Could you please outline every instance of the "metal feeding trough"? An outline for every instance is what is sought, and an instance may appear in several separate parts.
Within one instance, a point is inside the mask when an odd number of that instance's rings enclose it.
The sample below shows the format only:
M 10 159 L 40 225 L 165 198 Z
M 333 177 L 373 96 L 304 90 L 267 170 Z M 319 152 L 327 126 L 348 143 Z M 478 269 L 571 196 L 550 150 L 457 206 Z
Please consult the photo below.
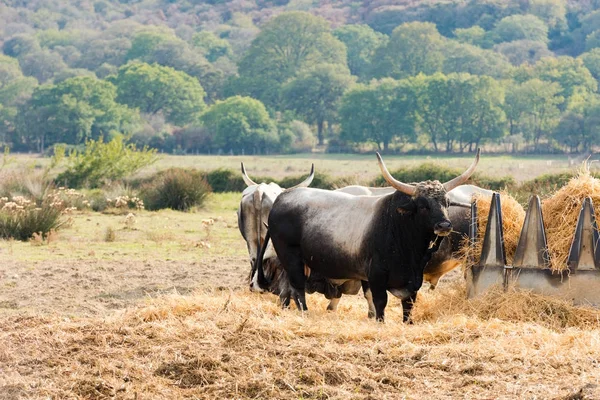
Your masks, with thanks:
M 505 256 L 500 195 L 494 192 L 490 207 L 490 211 L 479 260 L 471 259 L 466 272 L 468 297 L 474 297 L 484 292 L 494 285 L 501 285 L 506 291 L 510 286 L 540 294 L 563 298 L 579 305 L 587 305 L 600 306 L 600 249 L 598 245 L 600 237 L 596 222 L 592 200 L 588 196 L 583 203 L 574 232 L 566 269 L 560 272 L 552 271 L 549 267 L 549 256 L 540 200 L 537 195 L 531 197 L 514 258 L 513 265 L 507 265 Z M 471 205 L 471 223 L 470 232 L 471 246 L 477 239 L 477 204 L 475 200 Z

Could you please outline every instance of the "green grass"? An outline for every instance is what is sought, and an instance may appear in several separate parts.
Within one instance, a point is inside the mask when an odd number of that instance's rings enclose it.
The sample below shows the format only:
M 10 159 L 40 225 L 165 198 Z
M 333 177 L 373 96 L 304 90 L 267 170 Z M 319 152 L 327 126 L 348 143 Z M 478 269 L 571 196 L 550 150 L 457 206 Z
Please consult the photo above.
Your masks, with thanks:
M 159 170 L 174 166 L 207 170 L 219 168 L 228 168 L 236 171 L 240 171 L 240 162 L 244 162 L 249 176 L 271 176 L 276 179 L 309 173 L 310 165 L 314 162 L 316 171 L 322 172 L 335 177 L 348 177 L 352 183 L 363 184 L 372 180 L 380 175 L 375 155 L 321 154 L 299 154 L 297 155 L 265 156 L 181 156 L 163 155 L 156 165 L 145 171 Z M 518 183 L 548 173 L 557 173 L 574 170 L 580 163 L 570 164 L 568 156 L 520 156 L 494 155 L 482 154 L 480 164 L 477 170 L 480 174 L 496 177 L 511 175 Z M 384 155 L 384 160 L 390 171 L 404 167 L 413 167 L 427 161 L 454 168 L 465 168 L 473 161 L 473 155 L 455 156 L 442 155 L 431 156 L 406 156 Z
M 308 173 L 311 163 L 315 163 L 315 170 L 336 177 L 348 177 L 352 183 L 363 184 L 372 180 L 380 174 L 374 154 L 365 155 L 345 154 L 307 154 L 264 156 L 176 156 L 161 154 L 158 162 L 152 166 L 144 169 L 140 174 L 146 176 L 155 172 L 173 167 L 194 168 L 201 170 L 209 170 L 224 168 L 240 171 L 240 163 L 244 162 L 248 173 L 251 177 L 268 176 L 278 179 L 290 176 L 296 176 Z M 543 174 L 552 174 L 575 170 L 581 161 L 570 163 L 568 155 L 543 155 L 521 156 L 493 155 L 483 153 L 478 170 L 480 174 L 498 177 L 510 175 L 518 182 L 532 179 Z M 441 154 L 428 156 L 406 155 L 385 155 L 384 160 L 391 171 L 403 167 L 413 167 L 426 161 L 438 163 L 444 166 L 455 168 L 466 168 L 472 161 L 473 155 L 469 154 L 462 156 Z M 31 166 L 39 169 L 48 164 L 50 159 L 28 154 L 14 154 L 12 163 L 5 169 L 10 170 Z M 597 164 L 592 164 L 593 169 L 600 168 Z
M 74 214 L 71 227 L 61 230 L 57 241 L 39 246 L 33 245 L 29 242 L 8 241 L 0 242 L 4 254 L 8 253 L 13 260 L 20 261 L 62 260 L 69 259 L 81 262 L 102 260 L 111 261 L 128 259 L 197 261 L 201 262 L 203 258 L 225 256 L 246 256 L 246 248 L 238 229 L 236 212 L 239 202 L 239 193 L 210 194 L 206 207 L 187 213 L 169 210 L 154 212 L 147 211 L 135 212 L 136 222 L 130 230 L 125 225 L 126 214 L 121 215 L 105 214 L 90 211 Z M 213 217 L 216 223 L 211 227 L 209 239 L 210 248 L 197 247 L 199 243 L 207 239 L 207 232 L 200 221 Z M 106 242 L 104 238 L 108 226 L 115 230 L 116 238 L 114 242 Z

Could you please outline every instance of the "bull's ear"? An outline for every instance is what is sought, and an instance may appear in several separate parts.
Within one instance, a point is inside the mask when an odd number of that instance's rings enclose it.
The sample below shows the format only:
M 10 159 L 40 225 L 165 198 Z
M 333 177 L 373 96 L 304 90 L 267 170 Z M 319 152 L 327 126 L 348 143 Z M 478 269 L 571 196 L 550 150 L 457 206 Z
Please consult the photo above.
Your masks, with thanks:
M 399 214 L 403 215 L 414 214 L 416 211 L 416 203 L 412 200 L 410 200 L 405 203 L 400 205 L 396 210 Z

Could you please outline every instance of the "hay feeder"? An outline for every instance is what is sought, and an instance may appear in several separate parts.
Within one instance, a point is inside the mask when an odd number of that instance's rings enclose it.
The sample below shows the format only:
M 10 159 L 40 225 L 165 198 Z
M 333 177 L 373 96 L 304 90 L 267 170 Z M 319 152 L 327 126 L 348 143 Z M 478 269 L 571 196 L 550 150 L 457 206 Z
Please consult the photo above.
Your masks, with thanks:
M 596 222 L 592 199 L 588 196 L 583 202 L 574 231 L 566 267 L 561 272 L 551 268 L 540 200 L 538 196 L 531 196 L 512 265 L 507 265 L 504 244 L 502 213 L 499 193 L 494 193 L 492 200 L 479 260 L 470 259 L 465 274 L 467 281 L 467 293 L 470 298 L 485 292 L 493 286 L 501 284 L 505 291 L 510 287 L 527 290 L 539 294 L 558 297 L 571 301 L 577 305 L 585 305 L 600 306 L 600 236 Z M 470 238 L 472 247 L 477 239 L 477 200 L 471 203 L 471 217 Z

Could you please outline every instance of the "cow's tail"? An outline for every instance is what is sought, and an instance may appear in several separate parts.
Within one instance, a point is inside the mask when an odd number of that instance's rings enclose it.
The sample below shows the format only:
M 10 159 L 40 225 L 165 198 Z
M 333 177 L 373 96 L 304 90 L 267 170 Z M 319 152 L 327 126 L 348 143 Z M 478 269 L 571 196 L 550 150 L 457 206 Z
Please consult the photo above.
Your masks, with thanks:
M 268 229 L 267 230 L 266 235 L 262 245 L 258 248 L 258 252 L 256 260 L 257 278 L 257 282 L 259 287 L 264 290 L 269 290 L 271 284 L 270 280 L 266 277 L 264 273 L 263 262 L 263 258 L 270 239 L 270 233 Z

